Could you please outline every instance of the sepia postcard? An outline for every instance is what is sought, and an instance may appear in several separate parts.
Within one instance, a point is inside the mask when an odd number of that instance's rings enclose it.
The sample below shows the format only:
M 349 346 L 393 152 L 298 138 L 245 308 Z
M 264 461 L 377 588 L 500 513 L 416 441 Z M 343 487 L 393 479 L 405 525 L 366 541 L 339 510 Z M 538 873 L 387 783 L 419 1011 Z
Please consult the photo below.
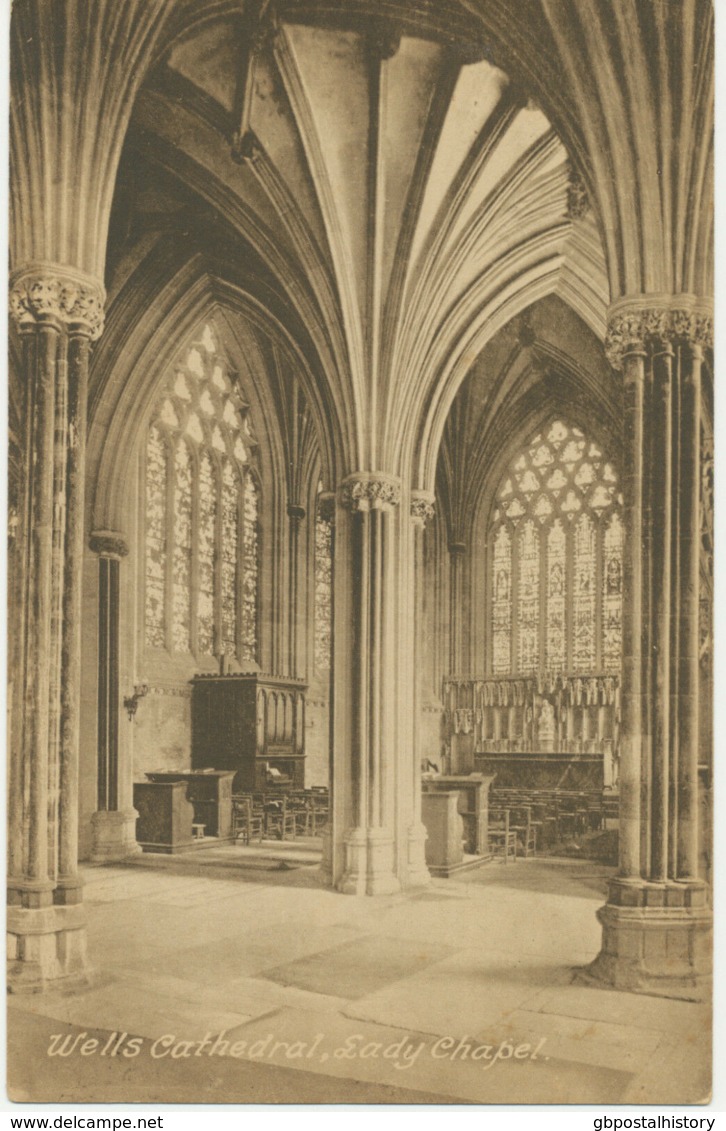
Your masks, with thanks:
M 714 9 L 702 0 L 13 0 L 9 26 L 8 701 L 8 1099 L 17 1104 L 705 1105 L 711 1096 L 713 588 Z

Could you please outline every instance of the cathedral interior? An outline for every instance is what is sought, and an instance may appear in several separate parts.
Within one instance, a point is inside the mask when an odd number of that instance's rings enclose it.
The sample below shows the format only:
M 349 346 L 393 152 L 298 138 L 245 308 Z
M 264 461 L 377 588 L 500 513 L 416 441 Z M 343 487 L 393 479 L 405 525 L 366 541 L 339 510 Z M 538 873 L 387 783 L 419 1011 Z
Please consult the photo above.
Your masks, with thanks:
M 8 975 L 19 1060 L 11 1072 L 12 1098 L 444 1102 L 695 1102 L 707 1096 L 711 946 L 713 471 L 713 11 L 707 0 L 16 0 L 10 32 Z M 130 1080 L 74 1059 L 31 1070 L 50 1033 L 162 1037 L 227 1032 L 261 1043 L 272 1029 L 287 1045 L 275 1062 L 225 1060 L 213 1086 L 170 1057 Z M 371 1031 L 382 1044 L 410 1034 L 553 1042 L 552 1068 L 511 1060 L 485 1075 L 465 1057 L 422 1059 L 399 1073 L 375 1058 L 296 1063 L 289 1047 Z M 675 1044 L 691 1034 L 692 1062 Z

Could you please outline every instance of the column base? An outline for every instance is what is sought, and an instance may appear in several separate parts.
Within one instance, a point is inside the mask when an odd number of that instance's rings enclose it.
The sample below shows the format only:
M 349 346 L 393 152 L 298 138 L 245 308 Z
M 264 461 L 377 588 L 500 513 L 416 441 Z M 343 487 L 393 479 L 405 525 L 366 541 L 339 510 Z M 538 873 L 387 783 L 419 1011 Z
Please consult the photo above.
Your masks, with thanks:
M 608 903 L 596 913 L 603 929 L 601 952 L 591 965 L 580 972 L 579 977 L 605 983 L 620 990 L 694 1001 L 704 1000 L 710 995 L 712 966 L 712 913 L 707 904 L 707 887 L 700 881 L 654 883 L 616 879 L 611 882 Z
M 423 823 L 419 822 L 409 827 L 408 834 L 408 865 L 406 881 L 406 888 L 426 886 L 431 883 L 432 878 L 425 861 L 425 850 L 428 833 Z
M 96 811 L 91 818 L 93 842 L 90 860 L 95 863 L 105 863 L 123 860 L 138 854 L 142 851 L 136 840 L 136 823 L 139 813 L 134 809 L 119 811 Z
M 7 910 L 7 928 L 8 934 L 7 953 L 8 989 L 10 993 L 37 993 L 52 989 L 72 989 L 88 986 L 92 978 L 86 951 L 86 927 L 85 908 L 80 904 L 39 908 L 20 908 L 11 906 Z
M 354 828 L 346 835 L 344 843 L 345 851 L 345 871 L 338 883 L 338 890 L 344 894 L 363 895 L 382 895 L 395 893 L 401 891 L 401 884 L 393 869 L 393 838 L 387 830 L 376 828 L 372 829 Z

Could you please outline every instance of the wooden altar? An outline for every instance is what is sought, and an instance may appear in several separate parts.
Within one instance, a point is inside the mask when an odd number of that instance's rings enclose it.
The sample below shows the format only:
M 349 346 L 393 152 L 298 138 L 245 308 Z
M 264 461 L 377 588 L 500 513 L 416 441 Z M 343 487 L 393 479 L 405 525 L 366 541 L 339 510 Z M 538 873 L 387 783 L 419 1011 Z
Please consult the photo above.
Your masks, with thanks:
M 187 783 L 183 781 L 151 782 L 134 782 L 133 793 L 133 803 L 138 815 L 136 836 L 142 851 L 172 854 L 191 849 L 193 842 L 194 809 L 187 797 Z
M 193 804 L 194 824 L 203 825 L 205 837 L 213 837 L 229 841 L 232 837 L 232 786 L 234 775 L 232 771 L 198 770 L 194 771 L 169 771 L 149 772 L 145 775 L 151 783 L 185 782 L 187 786 L 186 797 Z

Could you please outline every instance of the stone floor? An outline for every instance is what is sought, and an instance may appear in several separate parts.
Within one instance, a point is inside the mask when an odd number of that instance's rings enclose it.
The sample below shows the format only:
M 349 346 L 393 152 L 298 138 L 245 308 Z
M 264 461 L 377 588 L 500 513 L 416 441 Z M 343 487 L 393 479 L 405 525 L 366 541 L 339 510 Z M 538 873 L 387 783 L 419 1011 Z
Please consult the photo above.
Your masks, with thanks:
M 183 857 L 142 856 L 127 866 L 88 867 L 85 871 L 90 953 L 95 969 L 93 984 L 81 993 L 13 997 L 9 1009 L 9 1093 L 15 1101 L 455 1103 L 695 1103 L 706 1101 L 710 1088 L 710 1021 L 705 1006 L 620 993 L 573 982 L 573 969 L 587 964 L 597 953 L 600 932 L 594 913 L 604 900 L 607 869 L 591 862 L 531 859 L 490 865 L 410 894 L 363 900 L 334 894 L 320 883 L 318 845 L 309 842 L 206 849 Z

